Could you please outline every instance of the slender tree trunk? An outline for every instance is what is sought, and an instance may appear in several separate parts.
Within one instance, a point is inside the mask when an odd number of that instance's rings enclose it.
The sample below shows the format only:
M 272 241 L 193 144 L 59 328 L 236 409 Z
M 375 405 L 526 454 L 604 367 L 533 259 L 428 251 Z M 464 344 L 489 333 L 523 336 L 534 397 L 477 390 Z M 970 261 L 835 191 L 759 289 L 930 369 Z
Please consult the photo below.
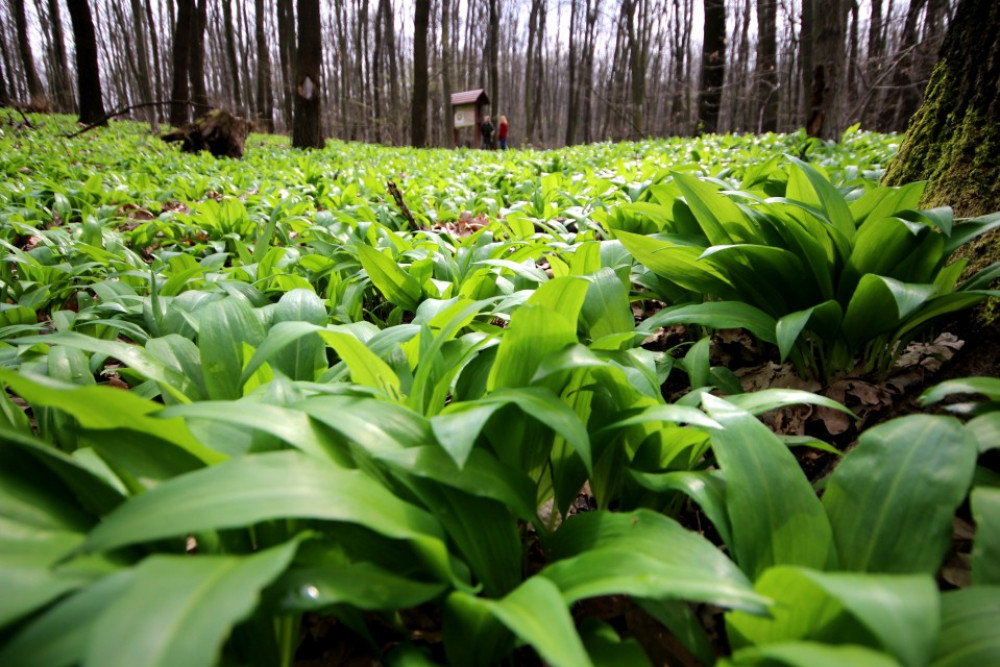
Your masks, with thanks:
M 50 106 L 41 81 L 36 70 L 28 32 L 24 3 L 24 0 L 12 0 L 17 37 L 26 82 L 30 99 L 29 108 L 36 111 L 47 111 Z
M 61 14 L 58 0 L 49 0 L 48 5 L 49 17 L 51 25 L 51 39 L 53 48 L 54 64 L 54 95 L 57 106 L 62 112 L 72 112 L 75 106 L 72 85 L 66 53 Z
M 152 0 L 147 0 L 144 4 L 153 60 L 154 88 L 157 97 L 162 96 L 164 89 L 164 77 L 162 73 L 158 34 L 159 31 L 156 24 L 152 10 Z M 158 122 L 165 119 L 162 107 L 158 105 L 154 109 L 154 114 Z
M 194 116 L 197 120 L 208 113 L 208 100 L 205 82 L 205 31 L 207 20 L 207 0 L 197 0 L 196 10 L 193 19 L 193 29 L 190 35 L 190 69 L 191 95 L 194 106 Z
M 442 0 L 441 9 L 441 83 L 443 102 L 443 126 L 442 145 L 449 147 L 454 147 L 454 125 L 453 110 L 451 105 L 452 83 L 452 62 L 450 13 L 451 9 L 450 0 Z
M 274 130 L 273 102 L 270 55 L 267 42 L 264 15 L 264 0 L 255 0 L 255 33 L 257 52 L 257 116 L 267 132 L 271 134 Z
M 802 125 L 808 128 L 812 115 L 814 93 L 813 89 L 814 63 L 814 0 L 802 0 L 802 8 L 800 38 L 800 64 L 802 103 L 800 116 Z
M 774 132 L 777 128 L 777 119 L 778 85 L 776 51 L 776 0 L 757 0 L 757 11 L 758 40 L 757 49 L 757 107 L 759 111 L 759 132 Z
M 726 25 L 725 0 L 704 0 L 703 48 L 701 66 L 701 84 L 698 103 L 699 130 L 713 134 L 718 131 L 719 113 L 725 74 Z
M 243 105 L 240 82 L 240 71 L 237 58 L 237 51 L 235 33 L 232 13 L 231 0 L 221 0 L 226 43 L 226 52 L 229 69 L 231 73 L 231 81 L 230 81 L 234 104 L 239 113 L 243 113 Z
M 322 60 L 321 19 L 319 0 L 298 0 L 297 5 L 298 29 L 298 46 L 296 59 L 295 104 L 292 141 L 293 148 L 322 148 L 324 143 L 321 129 L 320 70 Z
M 70 15 L 75 45 L 80 122 L 89 124 L 103 121 L 105 114 L 102 97 L 97 47 L 93 20 L 87 0 L 67 0 L 67 5 Z
M 148 103 L 153 101 L 152 83 L 150 77 L 150 71 L 146 47 L 145 32 L 143 25 L 143 13 L 140 0 L 131 0 L 132 18 L 133 31 L 135 35 L 135 48 L 137 59 L 138 79 L 141 102 Z M 144 114 L 151 126 L 152 131 L 158 134 L 157 112 L 154 106 L 150 106 L 143 110 Z
M 414 27 L 413 82 L 411 109 L 411 144 L 415 147 L 425 147 L 427 143 L 428 80 L 427 34 L 430 10 L 430 0 L 415 0 Z
M 195 0 L 178 0 L 176 16 L 176 25 L 173 37 L 173 76 L 171 100 L 170 124 L 176 127 L 180 126 L 189 121 L 189 80 L 191 64 L 191 41 L 190 37 L 195 19 Z
M 566 116 L 566 127 L 564 141 L 565 146 L 575 144 L 576 124 L 577 116 L 579 112 L 578 53 L 578 43 L 577 28 L 580 22 L 579 16 L 580 12 L 579 8 L 581 0 L 570 0 L 571 5 L 570 16 L 567 71 L 568 87 L 568 94 Z
M 525 82 L 524 86 L 525 118 L 524 141 L 529 144 L 534 141 L 534 115 L 533 110 L 537 103 L 534 93 L 536 72 L 535 66 L 535 56 L 536 42 L 541 39 L 539 17 L 543 0 L 532 0 L 530 11 L 528 29 L 528 42 L 525 63 Z
M 293 109 L 295 73 L 297 70 L 295 61 L 296 51 L 295 16 L 293 5 L 293 0 L 276 0 L 277 4 L 279 59 L 282 74 L 283 90 L 282 107 L 284 111 L 284 120 L 287 127 L 293 123 Z
M 816 5 L 815 23 L 816 33 L 816 52 L 814 60 L 813 87 L 814 93 L 810 119 L 807 129 L 810 135 L 830 140 L 837 139 L 844 128 L 844 24 L 846 19 L 845 0 L 824 0 Z
M 498 129 L 499 125 L 499 115 L 501 107 L 499 77 L 499 23 L 498 0 L 489 0 L 488 49 L 491 109 L 494 113 L 493 123 Z M 492 137 L 493 147 L 498 146 L 497 132 L 494 132 Z

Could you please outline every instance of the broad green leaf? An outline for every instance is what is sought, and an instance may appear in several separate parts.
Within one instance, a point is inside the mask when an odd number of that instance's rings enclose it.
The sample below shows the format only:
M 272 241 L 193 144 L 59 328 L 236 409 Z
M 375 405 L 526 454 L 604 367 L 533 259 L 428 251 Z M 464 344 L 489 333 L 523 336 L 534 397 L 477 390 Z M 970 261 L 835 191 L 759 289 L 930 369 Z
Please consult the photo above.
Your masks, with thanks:
M 574 626 L 573 620 L 558 588 L 545 578 L 536 576 L 529 579 L 502 599 L 492 600 L 471 597 L 463 593 L 452 593 L 453 597 L 462 596 L 466 605 L 486 610 L 520 639 L 530 645 L 546 663 L 554 666 L 583 667 L 593 665 Z
M 996 633 L 1000 624 L 1000 586 L 974 586 L 966 589 L 950 591 L 941 595 L 941 627 L 932 667 L 961 667 L 1000 664 L 1000 633 Z
M 49 531 L 18 523 L 0 516 L 0 587 L 3 591 L 0 601 L 0 627 L 5 627 L 41 608 L 57 598 L 86 584 L 90 578 L 82 573 L 60 572 L 56 565 L 82 543 L 82 534 L 65 531 Z M 0 494 L 0 500 L 6 501 L 5 494 Z
M 742 213 L 737 206 L 713 185 L 688 174 L 673 172 L 674 181 L 687 203 L 711 245 L 721 245 L 748 240 L 735 238 L 727 228 L 743 218 Z
M 822 570 L 835 563 L 836 555 L 830 525 L 819 501 L 794 457 L 777 437 L 751 414 L 715 396 L 704 394 L 702 400 L 710 416 L 724 427 L 710 432 L 712 448 L 726 481 L 726 501 L 732 529 L 735 560 L 752 580 L 773 565 L 798 565 Z
M 156 665 L 168 666 L 181 665 L 209 667 L 217 663 L 221 646 L 233 625 L 250 615 L 259 602 L 260 591 L 280 574 L 289 565 L 297 547 L 297 540 L 250 556 L 177 556 L 153 555 L 136 567 L 130 587 L 102 613 L 95 623 L 84 664 L 102 667 Z
M 980 487 L 973 490 L 970 496 L 973 517 L 976 524 L 976 533 L 972 557 L 972 580 L 974 585 L 1000 585 L 1000 489 L 985 487 Z
M 422 295 L 422 291 L 418 282 L 409 274 L 399 267 L 395 261 L 376 249 L 364 244 L 357 244 L 357 249 L 361 263 L 372 282 L 388 301 L 409 311 L 415 312 Z
M 629 304 L 628 293 L 618 277 L 611 268 L 603 268 L 587 277 L 589 284 L 580 315 L 581 322 L 591 340 L 597 340 L 605 336 L 623 332 L 630 333 L 634 331 L 635 321 Z
M 840 327 L 843 314 L 841 307 L 836 301 L 828 300 L 820 304 L 784 316 L 779 319 L 776 326 L 776 336 L 782 362 L 788 357 L 799 338 L 803 330 L 807 328 L 818 333 L 822 339 L 829 341 L 833 339 Z
M 269 404 L 246 399 L 239 401 L 204 401 L 167 408 L 156 416 L 166 419 L 180 418 L 206 420 L 225 423 L 270 434 L 311 456 L 332 461 L 342 467 L 353 467 L 350 459 L 304 412 Z
M 578 342 L 576 320 L 571 320 L 547 306 L 524 304 L 514 313 L 509 326 L 505 331 L 498 349 L 497 356 L 490 373 L 487 388 L 493 390 L 505 387 L 522 387 L 529 384 L 543 359 L 553 353 Z M 585 289 L 586 282 L 577 281 Z
M 592 617 L 584 618 L 580 626 L 580 631 L 585 649 L 596 667 L 652 667 L 652 663 L 646 655 L 641 645 L 633 638 L 622 640 L 611 625 Z
M 644 321 L 638 329 L 645 333 L 651 333 L 660 327 L 676 324 L 697 324 L 717 329 L 744 328 L 760 339 L 772 343 L 776 342 L 775 333 L 776 322 L 773 317 L 750 305 L 741 302 L 731 301 L 713 302 L 666 307 Z
M 978 394 L 985 395 L 990 401 L 1000 401 L 1000 378 L 986 377 L 971 377 L 944 381 L 929 388 L 922 393 L 919 398 L 920 403 L 924 406 L 939 402 L 945 398 L 957 394 Z
M 991 449 L 1000 448 L 1000 411 L 994 411 L 974 418 L 966 423 L 966 428 L 977 440 L 980 453 L 984 453 Z
M 198 341 L 205 385 L 210 399 L 233 400 L 243 396 L 242 376 L 244 361 L 244 342 L 254 347 L 263 340 L 265 332 L 249 304 L 242 299 L 228 298 L 208 305 L 197 312 L 200 325 Z
M 630 475 L 644 488 L 657 492 L 677 491 L 683 493 L 696 503 L 713 525 L 725 544 L 731 549 L 733 545 L 731 528 L 725 501 L 725 481 L 716 471 L 675 471 L 663 473 L 648 473 L 631 470 Z
M 58 408 L 74 416 L 83 428 L 98 431 L 108 431 L 122 429 L 143 433 L 176 446 L 188 457 L 207 464 L 211 464 L 225 460 L 225 456 L 210 449 L 193 438 L 182 421 L 159 419 L 152 416 L 163 408 L 158 404 L 131 393 L 105 386 L 76 387 L 38 376 L 32 378 L 0 368 L 0 379 L 31 404 Z
M 335 350 L 350 370 L 351 380 L 357 384 L 375 389 L 392 398 L 401 397 L 401 391 L 399 378 L 386 363 L 365 346 L 358 338 L 349 333 L 327 329 L 319 330 L 320 337 Z
M 338 604 L 347 604 L 367 611 L 409 608 L 420 605 L 436 597 L 444 591 L 445 584 L 438 582 L 425 582 L 415 581 L 372 564 L 363 562 L 353 563 L 330 562 L 319 565 L 292 568 L 277 580 L 270 591 L 278 608 L 286 612 L 300 612 L 326 609 Z
M 294 380 L 305 380 L 312 381 L 326 366 L 325 346 L 317 335 L 308 335 L 291 343 L 267 362 L 272 366 Z M 312 291 L 304 289 L 296 289 L 282 295 L 275 310 L 273 322 L 302 321 L 318 325 L 325 325 L 327 318 L 327 312 L 323 300 Z
M 833 645 L 802 641 L 771 644 L 763 646 L 746 648 L 734 653 L 731 660 L 724 660 L 719 663 L 720 667 L 782 666 L 789 667 L 843 667 L 847 665 L 854 667 L 899 667 L 899 663 L 888 655 L 865 647 L 850 645 Z
M 773 388 L 729 396 L 725 399 L 737 407 L 754 415 L 759 415 L 775 409 L 787 406 L 800 404 L 817 405 L 842 412 L 853 417 L 857 417 L 841 403 L 829 398 L 815 393 L 802 390 Z
M 540 575 L 554 581 L 570 604 L 585 598 L 622 594 L 652 599 L 693 600 L 760 613 L 766 609 L 764 599 L 753 592 L 747 579 L 732 562 L 702 536 L 686 530 L 670 518 L 646 510 L 629 513 L 591 512 L 570 517 L 556 532 L 552 544 L 553 563 L 544 569 Z
M 881 333 L 891 330 L 933 296 L 936 290 L 933 285 L 913 284 L 904 283 L 891 278 L 871 274 L 867 274 L 862 277 L 847 306 L 842 325 L 844 335 L 850 345 L 856 348 Z
M 31 621 L 12 638 L 0 651 L 0 664 L 17 665 L 24 667 L 68 667 L 79 664 L 83 661 L 92 630 L 100 614 L 128 589 L 133 582 L 134 570 L 129 569 L 114 573 L 60 601 Z
M 932 653 L 939 626 L 938 593 L 933 579 L 925 575 L 877 575 L 846 573 L 825 573 L 803 568 L 775 567 L 765 572 L 758 580 L 756 589 L 759 594 L 773 598 L 775 602 L 769 618 L 734 611 L 726 616 L 729 635 L 735 646 L 772 644 L 797 640 L 811 640 L 842 644 L 858 644 L 885 650 L 907 665 L 926 664 Z
M 834 228 L 848 239 L 853 239 L 855 235 L 855 228 L 853 216 L 842 194 L 832 185 L 827 177 L 819 172 L 814 166 L 792 156 L 791 161 L 795 167 L 790 174 L 787 195 L 790 199 L 795 199 L 814 206 L 824 211 Z M 806 188 L 799 176 L 803 174 L 812 191 Z
M 443 557 L 442 532 L 436 521 L 424 511 L 393 496 L 381 485 L 357 470 L 345 470 L 325 461 L 294 451 L 282 451 L 247 456 L 178 477 L 129 500 L 109 515 L 89 535 L 84 546 L 87 551 L 105 550 L 127 545 L 207 530 L 241 527 L 271 519 L 306 518 L 355 523 L 388 537 L 413 540 L 432 559 Z
M 936 573 L 949 547 L 955 510 L 964 499 L 972 480 L 977 454 L 976 442 L 957 420 L 948 417 L 912 415 L 882 424 L 863 433 L 857 446 L 842 460 L 827 484 L 822 503 L 830 519 L 842 569 L 860 572 L 911 573 Z
M 615 231 L 615 236 L 636 260 L 651 271 L 685 289 L 705 294 L 714 295 L 724 298 L 737 298 L 738 293 L 730 278 L 709 263 L 698 261 L 705 248 L 696 246 L 680 245 L 673 242 L 622 231 Z

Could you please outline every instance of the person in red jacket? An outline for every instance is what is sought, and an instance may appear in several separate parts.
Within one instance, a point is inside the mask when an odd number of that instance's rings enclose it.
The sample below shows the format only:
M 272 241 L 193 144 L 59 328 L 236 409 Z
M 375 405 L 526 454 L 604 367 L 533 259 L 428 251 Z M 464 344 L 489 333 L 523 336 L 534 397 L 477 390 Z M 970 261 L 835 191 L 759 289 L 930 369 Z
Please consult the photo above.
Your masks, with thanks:
M 507 140 L 509 127 L 507 119 L 504 115 L 500 115 L 499 119 L 498 134 L 498 138 L 501 150 L 507 150 Z

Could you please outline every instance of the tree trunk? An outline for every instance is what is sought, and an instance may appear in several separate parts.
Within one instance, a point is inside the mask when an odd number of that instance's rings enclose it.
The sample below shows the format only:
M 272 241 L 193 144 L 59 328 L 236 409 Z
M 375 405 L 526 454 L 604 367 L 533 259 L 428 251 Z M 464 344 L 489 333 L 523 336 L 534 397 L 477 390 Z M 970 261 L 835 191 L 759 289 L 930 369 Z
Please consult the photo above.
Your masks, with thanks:
M 493 123 L 498 127 L 498 116 L 500 108 L 499 63 L 499 23 L 498 0 L 489 0 L 489 25 L 488 30 L 489 48 L 488 55 L 489 61 L 491 109 L 494 113 Z M 493 135 L 493 148 L 497 146 L 497 134 L 496 131 Z
M 145 5 L 147 24 L 149 28 L 150 42 L 153 60 L 154 88 L 157 97 L 162 96 L 164 88 L 160 57 L 158 34 L 158 29 L 152 11 L 152 0 L 146 0 Z M 157 105 L 154 109 L 158 121 L 165 119 L 162 106 Z
M 150 71 L 146 47 L 145 34 L 142 18 L 143 14 L 140 0 L 131 0 L 131 6 L 137 56 L 138 78 L 141 102 L 148 103 L 153 102 L 152 82 L 150 76 Z M 144 113 L 154 133 L 159 134 L 157 119 L 157 112 L 154 106 L 145 108 Z
M 726 32 L 725 0 L 704 0 L 703 48 L 701 66 L 701 83 L 698 101 L 698 109 L 699 129 L 704 132 L 713 133 L 717 132 L 722 90 L 725 76 Z
M 410 121 L 411 127 L 411 145 L 420 148 L 427 146 L 428 77 L 427 35 L 430 10 L 430 0 L 415 0 L 414 22 L 413 83 Z
M 295 15 L 292 0 L 277 0 L 277 12 L 279 59 L 282 75 L 283 91 L 282 104 L 285 125 L 290 126 L 293 122 L 294 78 L 297 70 L 295 62 L 296 52 L 295 29 Z
M 452 76 L 451 51 L 450 0 L 442 0 L 441 9 L 441 83 L 443 102 L 443 126 L 442 145 L 449 147 L 454 147 L 454 125 L 453 110 L 451 104 L 451 86 Z
M 257 50 L 257 117 L 263 124 L 265 130 L 270 133 L 274 132 L 273 103 L 270 57 L 267 43 L 264 16 L 264 0 L 255 0 L 255 34 Z
M 70 14 L 75 44 L 80 122 L 90 124 L 100 122 L 105 116 L 101 90 L 97 46 L 93 21 L 87 0 L 67 0 L 67 6 Z
M 324 143 L 321 130 L 320 77 L 320 66 L 322 59 L 321 36 L 321 18 L 319 0 L 298 0 L 297 5 L 298 29 L 298 46 L 296 60 L 295 100 L 292 145 L 298 148 L 322 148 Z
M 195 0 L 178 0 L 176 19 L 176 25 L 173 37 L 173 78 L 171 99 L 170 124 L 176 127 L 184 125 L 189 119 L 189 82 L 191 58 L 191 42 L 190 35 L 192 31 L 195 11 Z
M 69 75 L 61 15 L 58 0 L 49 0 L 48 5 L 50 19 L 54 61 L 54 95 L 58 109 L 66 113 L 71 113 L 75 107 L 71 79 Z
M 235 34 L 232 13 L 231 0 L 221 0 L 226 42 L 226 54 L 231 78 L 231 82 L 234 105 L 238 113 L 243 114 L 243 105 L 240 82 L 240 71 L 237 56 L 237 51 Z
M 24 4 L 24 0 L 12 0 L 18 44 L 30 100 L 29 109 L 37 111 L 48 111 L 49 104 L 41 81 L 36 71 L 28 30 Z
M 529 18 L 528 31 L 528 42 L 525 67 L 525 82 L 524 86 L 525 118 L 524 141 L 531 144 L 534 140 L 534 133 L 535 119 L 534 108 L 537 104 L 535 97 L 535 80 L 537 73 L 535 66 L 535 58 L 536 42 L 541 41 L 541 29 L 539 17 L 543 0 L 532 0 Z
M 568 99 L 566 115 L 566 128 L 564 140 L 564 145 L 573 145 L 575 141 L 576 118 L 579 112 L 578 58 L 578 48 L 577 27 L 580 22 L 579 15 L 579 5 L 582 0 L 570 0 L 571 6 L 570 15 L 567 72 L 568 70 Z
M 209 107 L 205 79 L 205 42 L 204 38 L 207 19 L 207 0 L 197 0 L 197 4 L 193 19 L 192 31 L 190 35 L 191 42 L 190 51 L 190 70 L 191 90 L 194 118 L 199 119 L 208 113 Z
M 813 95 L 811 112 L 807 130 L 810 136 L 819 137 L 829 140 L 837 140 L 844 127 L 844 40 L 846 13 L 844 0 L 822 0 L 815 5 L 815 46 L 813 76 Z
M 774 132 L 777 128 L 778 83 L 776 53 L 776 0 L 757 0 L 757 24 L 758 28 L 756 97 L 758 113 L 758 132 Z
M 1000 4 L 990 0 L 961 0 L 925 93 L 924 102 L 911 120 L 897 156 L 890 164 L 883 180 L 883 184 L 894 185 L 925 179 L 929 181 L 921 203 L 926 206 L 951 205 L 959 216 L 974 216 L 1000 210 L 1000 164 L 995 157 L 1000 154 Z

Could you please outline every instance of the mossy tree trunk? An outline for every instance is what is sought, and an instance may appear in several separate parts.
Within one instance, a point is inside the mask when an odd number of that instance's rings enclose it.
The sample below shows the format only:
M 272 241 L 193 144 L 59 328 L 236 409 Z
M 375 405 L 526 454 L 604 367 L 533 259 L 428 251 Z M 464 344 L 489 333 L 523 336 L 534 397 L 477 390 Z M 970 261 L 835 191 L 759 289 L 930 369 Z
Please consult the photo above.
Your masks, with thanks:
M 929 181 L 921 202 L 926 207 L 951 205 L 957 216 L 970 217 L 1000 211 L 1000 115 L 1000 4 L 993 0 L 960 0 L 927 88 L 923 103 L 911 120 L 898 155 L 891 163 L 883 179 L 883 184 L 896 185 L 919 180 Z M 995 231 L 977 239 L 957 253 L 970 260 L 967 274 L 1000 260 L 1000 235 Z M 991 301 L 975 319 L 978 326 L 997 328 L 996 301 Z
M 961 0 L 927 88 L 923 103 L 911 120 L 897 157 L 891 163 L 883 179 L 883 184 L 896 185 L 918 180 L 929 180 L 922 204 L 926 206 L 951 205 L 958 216 L 975 216 L 1000 210 L 1000 114 L 1000 4 L 993 0 Z

